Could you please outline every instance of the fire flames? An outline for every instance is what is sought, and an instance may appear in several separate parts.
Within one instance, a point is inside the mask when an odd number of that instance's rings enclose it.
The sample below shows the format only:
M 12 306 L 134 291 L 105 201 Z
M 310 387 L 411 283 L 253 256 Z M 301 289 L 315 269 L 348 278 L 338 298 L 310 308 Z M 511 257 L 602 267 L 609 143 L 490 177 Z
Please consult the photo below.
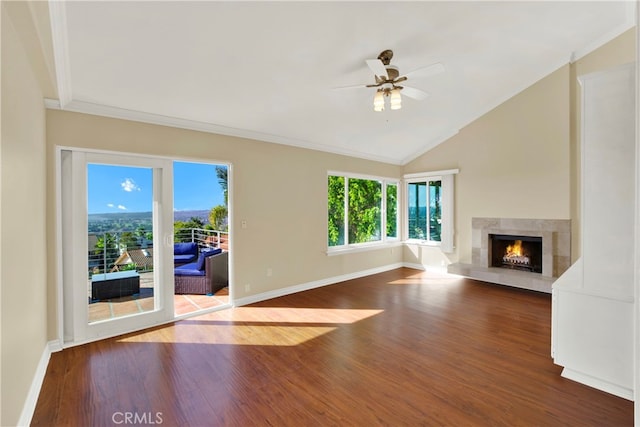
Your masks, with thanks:
M 505 251 L 505 255 L 503 257 L 503 262 L 515 264 L 530 264 L 530 258 L 524 254 L 522 246 L 522 240 L 515 240 L 513 245 L 508 245 Z
M 523 255 L 522 248 L 522 241 L 520 240 L 515 240 L 515 241 L 513 245 L 509 245 L 507 246 L 505 256 L 510 257 L 517 256 L 521 256 Z

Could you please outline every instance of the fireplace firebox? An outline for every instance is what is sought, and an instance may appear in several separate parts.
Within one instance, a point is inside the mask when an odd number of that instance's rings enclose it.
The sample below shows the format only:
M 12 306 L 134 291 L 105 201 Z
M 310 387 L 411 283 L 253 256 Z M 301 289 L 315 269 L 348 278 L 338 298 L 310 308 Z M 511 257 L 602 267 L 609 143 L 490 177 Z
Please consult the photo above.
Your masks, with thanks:
M 528 271 L 538 273 L 542 273 L 542 256 L 543 252 L 542 245 L 542 237 L 522 236 L 498 234 L 489 234 L 490 246 L 490 261 L 492 267 L 497 267 Z

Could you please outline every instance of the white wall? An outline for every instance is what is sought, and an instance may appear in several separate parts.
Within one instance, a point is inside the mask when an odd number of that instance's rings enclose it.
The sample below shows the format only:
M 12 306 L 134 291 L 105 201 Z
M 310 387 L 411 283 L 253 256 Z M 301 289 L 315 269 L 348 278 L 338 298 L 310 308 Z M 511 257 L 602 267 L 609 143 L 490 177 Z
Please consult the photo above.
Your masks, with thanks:
M 583 97 L 582 146 L 582 182 L 586 190 L 582 195 L 582 256 L 553 286 L 553 354 L 555 363 L 564 367 L 563 376 L 632 400 L 634 393 L 634 241 L 635 183 L 635 64 L 627 65 L 581 77 Z

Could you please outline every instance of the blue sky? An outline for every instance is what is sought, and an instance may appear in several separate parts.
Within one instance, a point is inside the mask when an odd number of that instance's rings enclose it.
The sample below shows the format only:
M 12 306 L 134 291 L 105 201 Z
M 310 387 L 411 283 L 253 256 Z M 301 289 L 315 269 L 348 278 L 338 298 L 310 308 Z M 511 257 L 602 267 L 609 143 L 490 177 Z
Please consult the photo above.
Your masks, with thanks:
M 147 212 L 152 210 L 152 170 L 148 168 L 94 164 L 88 164 L 88 214 L 120 212 Z M 208 210 L 217 205 L 224 203 L 222 190 L 215 171 L 215 165 L 198 163 L 174 162 L 174 210 Z

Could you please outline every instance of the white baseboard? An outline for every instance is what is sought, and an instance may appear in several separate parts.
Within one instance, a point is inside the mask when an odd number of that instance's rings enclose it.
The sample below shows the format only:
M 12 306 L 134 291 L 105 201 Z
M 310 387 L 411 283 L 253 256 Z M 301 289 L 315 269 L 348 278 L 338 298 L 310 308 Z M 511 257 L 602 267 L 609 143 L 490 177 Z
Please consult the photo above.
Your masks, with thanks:
M 62 344 L 57 340 L 48 342 L 44 349 L 37 367 L 25 402 L 18 422 L 18 426 L 30 426 L 35 409 L 40 392 L 46 373 L 51 354 L 62 350 Z
M 403 263 L 396 263 L 371 269 L 323 279 L 269 291 L 233 300 L 233 306 L 242 306 L 266 300 L 291 294 L 308 290 L 341 282 L 384 272 L 407 266 Z
M 634 393 L 632 389 L 605 381 L 577 371 L 566 368 L 564 368 L 561 375 L 563 377 L 583 384 L 614 395 L 631 401 L 634 401 Z
M 404 267 L 411 268 L 419 270 L 426 270 L 427 268 L 425 265 L 416 263 L 407 263 L 405 262 L 401 264 Z

